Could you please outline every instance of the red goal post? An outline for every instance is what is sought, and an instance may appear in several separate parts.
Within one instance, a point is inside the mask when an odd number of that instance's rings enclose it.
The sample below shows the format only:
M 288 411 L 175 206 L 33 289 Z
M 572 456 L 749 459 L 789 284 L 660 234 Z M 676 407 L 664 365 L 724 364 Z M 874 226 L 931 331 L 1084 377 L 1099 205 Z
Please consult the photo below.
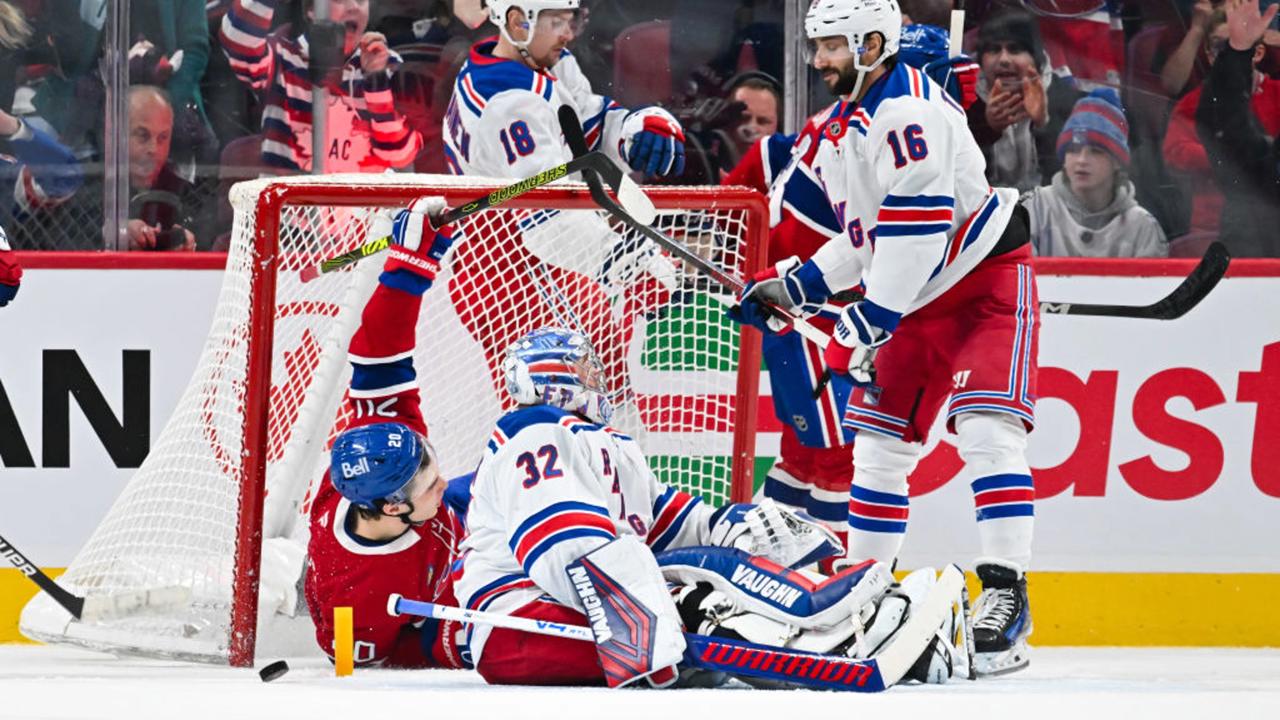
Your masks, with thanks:
M 389 214 L 421 195 L 438 194 L 454 207 L 502 187 L 501 181 L 413 175 L 337 175 L 259 180 L 238 185 L 232 191 L 235 222 L 224 282 L 208 341 L 194 377 L 150 454 L 61 580 L 77 593 L 92 594 L 178 584 L 193 589 L 193 606 L 171 617 L 137 617 L 99 626 L 69 622 L 37 597 L 23 612 L 22 627 L 30 637 L 118 651 L 245 665 L 272 643 L 273 608 L 288 609 L 290 587 L 300 571 L 311 485 L 323 477 L 329 441 L 345 420 L 339 411 L 350 374 L 345 350 L 383 261 L 376 255 L 349 269 L 302 284 L 301 268 L 356 247 L 389 228 Z M 761 359 L 759 333 L 736 328 L 721 316 L 728 294 L 599 212 L 581 184 L 563 183 L 533 190 L 461 222 L 457 242 L 435 287 L 424 298 L 415 359 L 427 422 L 447 476 L 472 469 L 494 420 L 508 405 L 496 367 L 501 351 L 516 337 L 542 324 L 566 324 L 587 334 L 606 364 L 618 408 L 614 425 L 638 438 L 658 476 L 716 502 L 749 500 L 752 490 Z M 759 193 L 739 188 L 646 187 L 660 215 L 654 225 L 735 275 L 746 276 L 765 266 L 768 208 Z

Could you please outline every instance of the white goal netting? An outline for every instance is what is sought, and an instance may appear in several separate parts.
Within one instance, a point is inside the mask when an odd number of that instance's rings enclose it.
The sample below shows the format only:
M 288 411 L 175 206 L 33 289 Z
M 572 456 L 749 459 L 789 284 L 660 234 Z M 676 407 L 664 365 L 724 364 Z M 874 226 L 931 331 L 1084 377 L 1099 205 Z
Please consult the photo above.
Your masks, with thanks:
M 295 604 L 311 486 L 325 476 L 328 443 L 344 421 L 339 412 L 350 375 L 345 350 L 382 265 L 381 255 L 304 284 L 299 270 L 387 233 L 390 214 L 421 194 L 444 194 L 451 208 L 501 185 L 503 181 L 408 175 L 342 175 L 261 180 L 237 185 L 232 192 L 235 222 L 224 282 L 202 358 L 181 401 L 142 466 L 60 580 L 75 593 L 101 595 L 176 585 L 190 590 L 190 604 L 169 612 L 94 624 L 76 622 L 41 595 L 24 610 L 21 629 L 32 638 L 112 650 L 239 664 L 251 663 L 256 643 L 269 642 L 272 616 L 307 613 Z M 614 425 L 640 440 L 658 477 L 718 503 L 750 495 L 759 353 L 722 315 L 725 292 L 593 207 L 579 184 L 556 184 L 465 219 L 439 279 L 424 299 L 415 360 L 429 432 L 448 478 L 473 469 L 496 420 L 510 405 L 495 371 L 503 350 L 524 332 L 553 323 L 587 334 L 605 363 L 616 407 Z M 650 188 L 660 229 L 731 273 L 741 277 L 760 266 L 766 224 L 764 202 L 743 191 L 711 188 Z M 256 532 L 268 549 L 258 557 Z M 261 592 L 255 623 L 253 594 Z

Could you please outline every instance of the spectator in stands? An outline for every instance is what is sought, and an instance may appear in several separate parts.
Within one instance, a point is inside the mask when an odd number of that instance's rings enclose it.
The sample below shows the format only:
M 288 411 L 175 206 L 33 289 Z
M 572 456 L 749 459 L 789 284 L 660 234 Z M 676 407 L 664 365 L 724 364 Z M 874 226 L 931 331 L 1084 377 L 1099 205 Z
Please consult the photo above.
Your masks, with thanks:
M 0 109 L 0 226 L 13 229 L 15 242 L 20 247 L 28 246 L 22 231 L 34 214 L 62 203 L 75 194 L 83 181 L 81 166 L 72 152 L 47 134 Z
M 1254 61 L 1264 34 L 1280 6 L 1270 5 L 1265 13 L 1259 11 L 1258 0 L 1228 0 L 1226 6 L 1227 44 L 1217 56 L 1204 83 L 1196 117 L 1198 134 L 1206 150 L 1218 187 L 1225 197 L 1220 238 L 1233 255 L 1240 257 L 1280 257 L 1280 170 L 1277 147 L 1252 111 L 1251 101 L 1256 80 Z
M 194 250 L 198 240 L 207 241 L 203 227 L 202 196 L 196 193 L 193 185 L 175 173 L 169 159 L 174 114 L 172 105 L 164 91 L 156 86 L 132 86 L 128 92 L 129 116 L 128 120 L 129 200 L 128 218 L 120 238 L 129 250 Z M 77 199 L 76 216 L 85 218 L 94 227 L 101 227 L 104 221 L 102 180 L 89 183 Z
M 967 110 L 970 129 L 986 157 L 988 179 L 994 185 L 1012 186 L 1025 191 L 1048 182 L 1061 167 L 1056 141 L 1073 104 L 1083 95 L 1067 81 L 1051 74 L 1034 17 L 1024 11 L 1010 10 L 988 20 L 981 26 L 978 44 L 978 60 L 981 70 L 977 91 L 978 99 Z
M 32 28 L 21 9 L 7 0 L 0 0 L 0 111 L 11 112 L 14 95 L 20 52 L 32 35 Z
M 444 102 L 439 102 L 437 90 L 448 70 L 441 63 L 444 47 L 460 28 L 455 26 L 448 5 L 440 0 L 382 0 L 375 8 L 380 12 L 372 24 L 374 30 L 384 35 L 391 50 L 402 58 L 402 63 L 391 78 L 391 87 L 397 111 L 404 116 L 409 126 L 421 135 L 425 152 L 419 152 L 412 168 L 417 172 L 446 173 L 447 169 L 442 148 L 443 119 L 449 92 L 444 93 Z
M 210 42 L 206 25 L 204 0 L 129 0 L 131 40 L 149 43 L 159 55 L 169 59 L 172 70 L 164 84 L 156 83 L 166 91 L 173 107 L 181 111 L 191 108 L 204 120 L 205 113 L 200 83 L 208 65 Z
M 741 75 L 730 82 L 727 95 L 730 103 L 740 103 L 744 105 L 738 125 L 731 133 L 737 147 L 737 154 L 740 158 L 760 139 L 778 132 L 782 103 L 781 86 L 776 80 L 758 71 L 752 71 Z
M 1031 239 L 1036 254 L 1044 256 L 1107 257 L 1164 257 L 1168 255 L 1168 243 L 1156 219 L 1136 202 L 1134 186 L 1125 174 L 1130 158 L 1128 142 L 1128 124 L 1115 91 L 1102 87 L 1077 102 L 1058 139 L 1057 152 L 1065 168 L 1054 175 L 1051 186 L 1036 188 L 1022 200 L 1029 212 Z
M 1163 144 L 1163 156 L 1169 170 L 1183 177 L 1192 192 L 1191 232 L 1218 234 L 1224 199 L 1214 180 L 1206 150 L 1197 135 L 1195 118 L 1203 88 L 1196 86 L 1179 100 L 1173 110 Z M 1267 52 L 1261 43 L 1254 47 L 1252 57 L 1253 77 L 1250 107 L 1265 133 L 1272 138 L 1280 134 L 1280 81 L 1267 76 L 1257 68 Z M 1215 58 L 1228 41 L 1225 13 L 1220 9 L 1213 13 L 1207 32 L 1210 62 Z
M 422 136 L 408 126 L 404 117 L 395 109 L 390 80 L 403 59 L 389 50 L 383 34 L 366 32 L 369 16 L 368 0 L 331 0 L 330 17 L 345 29 L 341 50 L 342 64 L 325 84 L 332 98 L 327 115 L 328 148 L 324 163 L 326 172 L 350 171 L 375 172 L 410 166 L 423 146 Z M 322 43 L 309 37 L 268 31 L 280 0 L 237 0 L 222 21 L 221 43 L 238 78 L 263 95 L 263 162 L 282 170 L 311 170 L 312 112 L 311 102 L 298 99 L 311 97 L 312 83 L 307 72 L 311 50 L 322 54 Z M 314 8 L 308 8 L 307 19 L 314 19 Z
M 1178 97 L 1199 85 L 1212 61 L 1211 44 L 1214 27 L 1221 23 L 1221 10 L 1215 11 L 1215 7 L 1222 5 L 1211 0 L 1195 0 L 1184 33 L 1177 24 L 1169 23 L 1160 39 L 1154 62 L 1159 69 L 1162 88 L 1169 97 Z
M 164 92 L 154 86 L 133 86 L 129 92 L 129 170 L 130 204 L 126 230 L 130 250 L 194 250 L 197 241 L 199 200 L 192 184 L 175 173 L 169 158 L 174 116 L 173 105 Z

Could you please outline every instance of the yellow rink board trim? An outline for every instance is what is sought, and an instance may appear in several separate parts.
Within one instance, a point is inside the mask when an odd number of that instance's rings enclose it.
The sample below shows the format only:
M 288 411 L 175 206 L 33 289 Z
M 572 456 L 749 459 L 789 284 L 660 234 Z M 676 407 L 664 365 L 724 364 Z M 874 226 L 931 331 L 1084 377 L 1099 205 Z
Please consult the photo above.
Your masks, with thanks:
M 1280 604 L 1273 599 L 1280 596 L 1280 574 L 1121 573 L 1034 572 L 1029 575 L 1029 589 L 1035 624 L 1032 645 L 1179 646 L 1280 647 Z M 28 642 L 17 632 L 20 609 L 37 591 L 36 586 L 14 569 L 0 569 L 0 642 Z M 979 586 L 969 574 L 970 596 L 976 599 Z M 56 578 L 64 570 L 45 568 L 45 572 Z

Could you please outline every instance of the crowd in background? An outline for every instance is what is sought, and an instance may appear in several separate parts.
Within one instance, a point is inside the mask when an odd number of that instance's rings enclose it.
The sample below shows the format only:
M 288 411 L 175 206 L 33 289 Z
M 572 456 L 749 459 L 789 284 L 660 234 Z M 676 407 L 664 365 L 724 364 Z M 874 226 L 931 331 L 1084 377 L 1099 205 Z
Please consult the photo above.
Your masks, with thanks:
M 495 33 L 488 23 L 474 29 L 454 16 L 452 0 L 331 0 L 334 33 L 311 27 L 310 0 L 0 0 L 0 221 L 16 249 L 226 250 L 232 218 L 226 192 L 240 179 L 311 171 L 310 57 L 327 57 L 318 76 L 332 96 L 326 172 L 447 171 L 440 130 L 456 75 L 474 42 Z M 1280 216 L 1273 140 L 1280 126 L 1280 33 L 1268 29 L 1247 53 L 1234 46 L 1225 17 L 1230 6 L 1257 0 L 969 0 L 963 45 L 975 81 L 956 92 L 987 160 L 991 183 L 1019 188 L 1032 215 L 1035 249 L 1044 256 L 1198 256 L 1214 239 L 1223 239 L 1236 256 L 1280 256 L 1280 241 L 1268 230 Z M 760 137 L 780 131 L 788 93 L 804 93 L 811 113 L 831 101 L 809 88 L 784 87 L 785 2 L 777 0 L 587 0 L 572 49 L 595 88 L 629 106 L 660 103 L 685 124 L 689 162 L 678 184 L 717 184 Z M 951 0 L 899 0 L 921 43 L 949 24 Z M 127 24 L 126 70 L 104 60 L 113 9 Z M 105 162 L 112 133 L 122 139 L 117 163 Z M 113 96 L 128 117 L 107 112 Z

